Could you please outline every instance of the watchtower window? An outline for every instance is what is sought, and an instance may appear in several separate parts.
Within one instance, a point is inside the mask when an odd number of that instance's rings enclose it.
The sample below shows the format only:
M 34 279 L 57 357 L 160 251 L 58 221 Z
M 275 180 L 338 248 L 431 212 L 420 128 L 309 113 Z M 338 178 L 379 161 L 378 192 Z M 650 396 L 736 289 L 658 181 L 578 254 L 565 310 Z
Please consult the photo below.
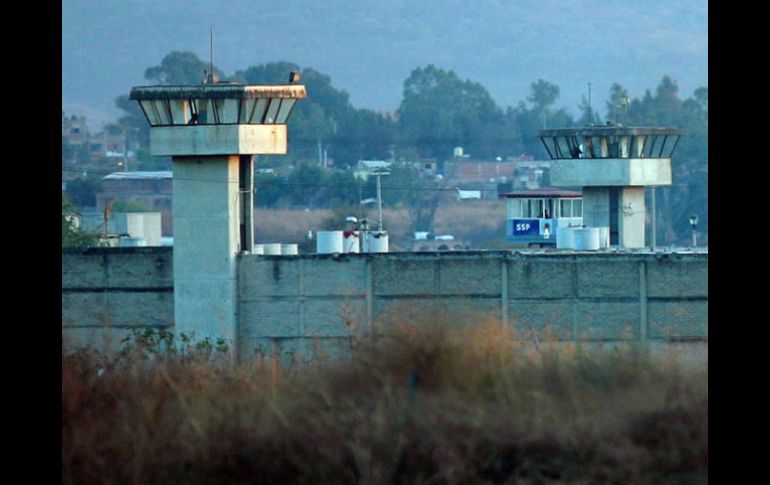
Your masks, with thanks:
M 508 209 L 509 213 L 508 216 L 509 219 L 522 217 L 522 203 L 521 199 L 508 199 Z

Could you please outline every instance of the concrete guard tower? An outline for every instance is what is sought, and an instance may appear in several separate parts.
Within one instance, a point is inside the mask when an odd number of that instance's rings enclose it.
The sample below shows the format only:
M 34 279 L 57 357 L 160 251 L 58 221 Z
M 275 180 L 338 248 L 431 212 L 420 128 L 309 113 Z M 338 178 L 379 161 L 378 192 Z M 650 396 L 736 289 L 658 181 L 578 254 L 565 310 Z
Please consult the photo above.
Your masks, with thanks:
M 554 186 L 565 187 L 581 187 L 583 194 L 583 224 L 587 227 L 609 227 L 609 245 L 621 248 L 645 248 L 645 187 L 672 185 L 671 157 L 682 134 L 682 129 L 675 128 L 625 127 L 621 125 L 608 125 L 577 128 L 541 130 L 539 136 L 552 160 L 551 167 L 551 181 Z
M 138 102 L 150 125 L 150 151 L 152 156 L 171 156 L 173 161 L 174 289 L 175 332 L 194 333 L 196 338 L 223 338 L 234 348 L 237 329 L 237 299 L 236 256 L 241 251 L 251 251 L 253 244 L 253 188 L 254 154 L 287 154 L 287 121 L 298 99 L 306 98 L 305 86 L 296 84 L 280 85 L 242 85 L 231 83 L 210 83 L 190 86 L 154 86 L 133 88 L 129 98 Z

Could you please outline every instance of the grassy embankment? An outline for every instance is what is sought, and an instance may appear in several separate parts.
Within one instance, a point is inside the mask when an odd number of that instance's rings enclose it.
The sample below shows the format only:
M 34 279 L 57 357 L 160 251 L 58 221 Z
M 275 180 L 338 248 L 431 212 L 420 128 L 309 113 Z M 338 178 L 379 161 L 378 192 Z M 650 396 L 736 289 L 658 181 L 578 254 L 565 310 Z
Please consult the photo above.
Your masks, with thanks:
M 706 483 L 708 466 L 708 366 L 663 355 L 655 357 L 630 347 L 590 352 L 580 345 L 541 343 L 537 348 L 518 339 L 496 321 L 449 329 L 440 322 L 418 326 L 398 321 L 386 337 L 352 339 L 352 358 L 340 362 L 330 358 L 283 370 L 275 358 L 262 356 L 233 367 L 204 349 L 162 357 L 155 354 L 149 365 L 141 345 L 119 358 L 107 358 L 86 350 L 62 356 L 62 455 L 64 483 L 161 483 L 501 483 Z

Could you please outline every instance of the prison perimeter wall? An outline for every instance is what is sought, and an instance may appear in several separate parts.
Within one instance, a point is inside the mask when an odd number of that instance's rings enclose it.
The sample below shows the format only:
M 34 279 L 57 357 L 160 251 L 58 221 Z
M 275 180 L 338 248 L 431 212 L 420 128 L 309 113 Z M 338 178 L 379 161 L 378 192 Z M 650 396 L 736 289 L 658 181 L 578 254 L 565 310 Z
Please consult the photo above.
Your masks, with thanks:
M 62 337 L 66 345 L 73 347 L 89 345 L 96 347 L 118 348 L 121 340 L 133 329 L 151 328 L 164 329 L 173 329 L 174 322 L 173 279 L 172 247 L 127 247 L 117 248 L 62 249 Z
M 238 260 L 238 353 L 243 356 L 265 351 L 309 355 L 321 349 L 345 348 L 352 336 L 384 331 L 400 322 L 433 319 L 459 325 L 484 320 L 502 321 L 527 338 L 551 336 L 559 339 L 604 342 L 632 340 L 647 342 L 707 340 L 708 333 L 708 253 L 654 253 L 548 252 L 529 254 L 505 251 L 472 251 L 464 252 L 277 256 L 241 255 Z M 131 328 L 173 328 L 173 273 L 171 248 L 105 248 L 62 252 L 62 334 L 74 342 L 95 344 L 107 338 L 122 338 Z

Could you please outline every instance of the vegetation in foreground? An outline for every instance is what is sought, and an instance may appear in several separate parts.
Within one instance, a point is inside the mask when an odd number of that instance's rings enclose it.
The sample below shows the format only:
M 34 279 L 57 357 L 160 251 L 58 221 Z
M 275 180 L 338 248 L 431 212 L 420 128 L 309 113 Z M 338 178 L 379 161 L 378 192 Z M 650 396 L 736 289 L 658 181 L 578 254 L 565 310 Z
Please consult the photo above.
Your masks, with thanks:
M 631 347 L 595 351 L 579 345 L 525 343 L 494 321 L 451 330 L 437 324 L 394 326 L 386 336 L 350 339 L 349 359 L 317 358 L 313 362 L 282 367 L 277 356 L 261 355 L 233 367 L 221 342 L 192 345 L 186 341 L 177 352 L 162 351 L 172 343 L 168 335 L 133 340 L 123 353 L 112 358 L 88 349 L 62 353 L 62 450 L 63 484 L 320 483 L 707 483 L 708 462 L 708 367 L 669 356 L 655 356 Z

